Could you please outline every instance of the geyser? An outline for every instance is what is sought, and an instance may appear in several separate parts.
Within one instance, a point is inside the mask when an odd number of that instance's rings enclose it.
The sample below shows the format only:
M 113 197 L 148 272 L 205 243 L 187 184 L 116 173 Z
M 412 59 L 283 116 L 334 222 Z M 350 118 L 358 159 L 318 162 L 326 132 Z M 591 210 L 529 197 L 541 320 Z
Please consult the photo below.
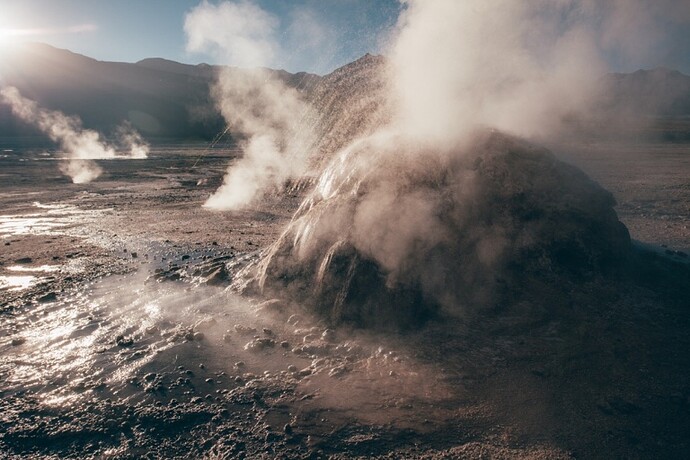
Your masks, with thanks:
M 36 127 L 64 149 L 68 157 L 68 162 L 60 168 L 62 172 L 70 177 L 75 184 L 87 183 L 97 178 L 103 173 L 102 168 L 93 160 L 100 159 L 112 159 L 122 156 L 139 159 L 148 157 L 149 146 L 132 126 L 126 123 L 117 129 L 116 136 L 128 154 L 119 155 L 115 148 L 104 141 L 98 132 L 83 128 L 81 120 L 77 117 L 67 115 L 59 111 L 43 108 L 36 102 L 22 96 L 17 88 L 9 86 L 0 88 L 0 104 L 6 104 L 11 107 L 13 114 L 25 122 Z
M 351 145 L 325 170 L 312 194 L 305 200 L 284 233 L 265 255 L 251 286 L 267 296 L 286 295 L 332 322 L 387 329 L 414 327 L 436 313 L 463 315 L 494 304 L 503 293 L 512 291 L 530 276 L 545 280 L 564 274 L 582 276 L 606 271 L 623 258 L 631 244 L 627 230 L 617 219 L 612 196 L 576 168 L 558 160 L 548 151 L 495 131 L 484 131 L 475 135 L 472 142 L 442 151 L 389 134 L 379 134 Z

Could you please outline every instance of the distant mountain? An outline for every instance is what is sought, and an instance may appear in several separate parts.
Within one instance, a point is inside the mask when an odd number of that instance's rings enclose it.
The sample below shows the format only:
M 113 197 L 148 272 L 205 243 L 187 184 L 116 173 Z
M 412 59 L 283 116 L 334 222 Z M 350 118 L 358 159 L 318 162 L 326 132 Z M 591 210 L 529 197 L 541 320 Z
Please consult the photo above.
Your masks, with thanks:
M 608 75 L 606 80 L 610 104 L 621 109 L 633 110 L 639 113 L 649 116 L 672 117 L 690 117 L 690 76 L 685 75 L 678 71 L 661 67 L 650 70 L 641 70 L 628 74 L 617 73 Z
M 225 128 L 225 122 L 216 108 L 210 94 L 210 88 L 221 69 L 244 72 L 240 69 L 204 64 L 190 65 L 159 58 L 150 58 L 134 63 L 104 62 L 43 44 L 27 44 L 0 51 L 0 85 L 14 85 L 25 96 L 48 108 L 80 116 L 85 127 L 108 133 L 127 120 L 147 138 L 211 139 Z M 660 68 L 625 74 L 610 74 L 601 78 L 602 96 L 590 114 L 580 115 L 572 120 L 576 132 L 591 135 L 653 136 L 672 140 L 690 140 L 690 77 L 674 70 Z M 389 115 L 386 99 L 386 58 L 369 54 L 322 77 L 302 72 L 294 74 L 281 70 L 268 70 L 288 85 L 299 90 L 316 109 L 312 122 L 320 135 L 314 147 L 318 158 L 324 158 L 354 138 L 364 135 L 386 120 Z M 8 107 L 0 105 L 0 136 L 37 135 L 36 130 L 13 117 Z
M 24 96 L 37 102 L 44 107 L 80 117 L 85 127 L 107 133 L 111 132 L 124 121 L 128 121 L 146 137 L 189 138 L 211 139 L 225 128 L 225 123 L 210 97 L 210 88 L 222 67 L 205 64 L 188 65 L 157 58 L 143 60 L 137 63 L 104 62 L 44 44 L 33 43 L 20 45 L 0 51 L 0 85 L 16 86 Z M 0 136 L 36 135 L 36 130 L 13 117 L 8 107 L 0 105 Z M 321 77 L 305 73 L 292 74 L 281 70 L 272 70 L 278 78 L 299 89 L 311 87 Z M 243 70 L 231 68 L 239 73 Z
M 690 77 L 675 70 L 664 68 L 656 68 L 649 70 L 639 70 L 630 74 L 620 73 L 608 74 L 601 79 L 601 96 L 589 114 L 577 116 L 576 123 L 580 125 L 579 132 L 591 137 L 612 137 L 633 140 L 690 141 Z

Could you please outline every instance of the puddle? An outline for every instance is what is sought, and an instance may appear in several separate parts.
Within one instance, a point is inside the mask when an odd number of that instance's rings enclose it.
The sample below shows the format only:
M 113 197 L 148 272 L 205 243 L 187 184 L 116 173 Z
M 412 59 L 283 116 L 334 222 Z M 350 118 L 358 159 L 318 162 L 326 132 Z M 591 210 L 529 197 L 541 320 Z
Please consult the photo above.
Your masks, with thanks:
M 27 289 L 31 287 L 37 283 L 40 278 L 35 276 L 25 275 L 20 276 L 0 276 L 0 290 L 19 291 Z
M 14 266 L 10 266 L 6 268 L 8 271 L 19 272 L 54 272 L 59 271 L 61 267 L 59 266 L 44 265 L 36 267 L 30 267 L 18 265 Z
M 76 224 L 81 224 L 101 214 L 104 210 L 83 210 L 73 205 L 59 204 L 45 204 L 34 201 L 33 206 L 42 212 L 14 215 L 0 215 L 0 238 L 5 238 L 22 235 L 39 235 L 58 234 L 60 229 L 65 229 L 70 226 Z

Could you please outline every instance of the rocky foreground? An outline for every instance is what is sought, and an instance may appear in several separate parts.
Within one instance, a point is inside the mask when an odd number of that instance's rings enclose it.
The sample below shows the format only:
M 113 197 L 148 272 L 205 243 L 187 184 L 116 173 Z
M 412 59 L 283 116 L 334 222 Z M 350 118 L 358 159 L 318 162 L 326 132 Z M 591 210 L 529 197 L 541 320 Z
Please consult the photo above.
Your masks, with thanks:
M 498 288 L 499 300 L 467 315 L 429 314 L 423 326 L 400 332 L 363 331 L 358 321 L 340 321 L 289 299 L 242 297 L 225 288 L 263 258 L 290 220 L 305 194 L 299 186 L 266 198 L 260 206 L 243 213 L 212 213 L 199 207 L 220 179 L 226 159 L 206 156 L 203 169 L 194 169 L 195 155 L 182 155 L 108 164 L 108 175 L 87 187 L 67 183 L 51 162 L 3 163 L 3 188 L 1 276 L 31 276 L 22 290 L 0 289 L 0 449 L 10 458 L 83 458 L 88 456 L 126 458 L 523 458 L 682 458 L 688 447 L 690 397 L 687 288 L 690 276 L 682 255 L 647 252 L 630 245 L 625 259 L 605 269 L 570 270 L 566 267 L 539 278 L 528 268 L 510 297 Z M 592 188 L 606 210 L 612 205 L 603 189 Z

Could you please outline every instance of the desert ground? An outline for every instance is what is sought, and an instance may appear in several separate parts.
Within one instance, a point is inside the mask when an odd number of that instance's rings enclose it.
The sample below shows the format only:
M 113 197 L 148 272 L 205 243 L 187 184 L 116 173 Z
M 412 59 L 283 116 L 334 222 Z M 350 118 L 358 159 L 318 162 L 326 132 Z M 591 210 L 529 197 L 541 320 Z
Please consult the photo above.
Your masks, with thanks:
M 433 319 L 416 331 L 386 333 L 332 326 L 281 299 L 262 299 L 239 295 L 232 285 L 233 278 L 275 241 L 309 189 L 309 182 L 288 185 L 245 212 L 215 212 L 202 207 L 236 154 L 232 145 L 155 144 L 148 159 L 102 161 L 106 173 L 91 184 L 75 185 L 60 173 L 53 150 L 24 141 L 0 143 L 0 292 L 0 458 L 42 458 L 683 458 L 690 447 L 690 303 L 690 144 L 571 144 L 551 147 L 562 158 L 580 167 L 616 197 L 618 215 L 636 242 L 634 261 L 615 275 L 574 281 L 554 292 L 527 289 L 503 314 L 500 309 L 481 316 Z

